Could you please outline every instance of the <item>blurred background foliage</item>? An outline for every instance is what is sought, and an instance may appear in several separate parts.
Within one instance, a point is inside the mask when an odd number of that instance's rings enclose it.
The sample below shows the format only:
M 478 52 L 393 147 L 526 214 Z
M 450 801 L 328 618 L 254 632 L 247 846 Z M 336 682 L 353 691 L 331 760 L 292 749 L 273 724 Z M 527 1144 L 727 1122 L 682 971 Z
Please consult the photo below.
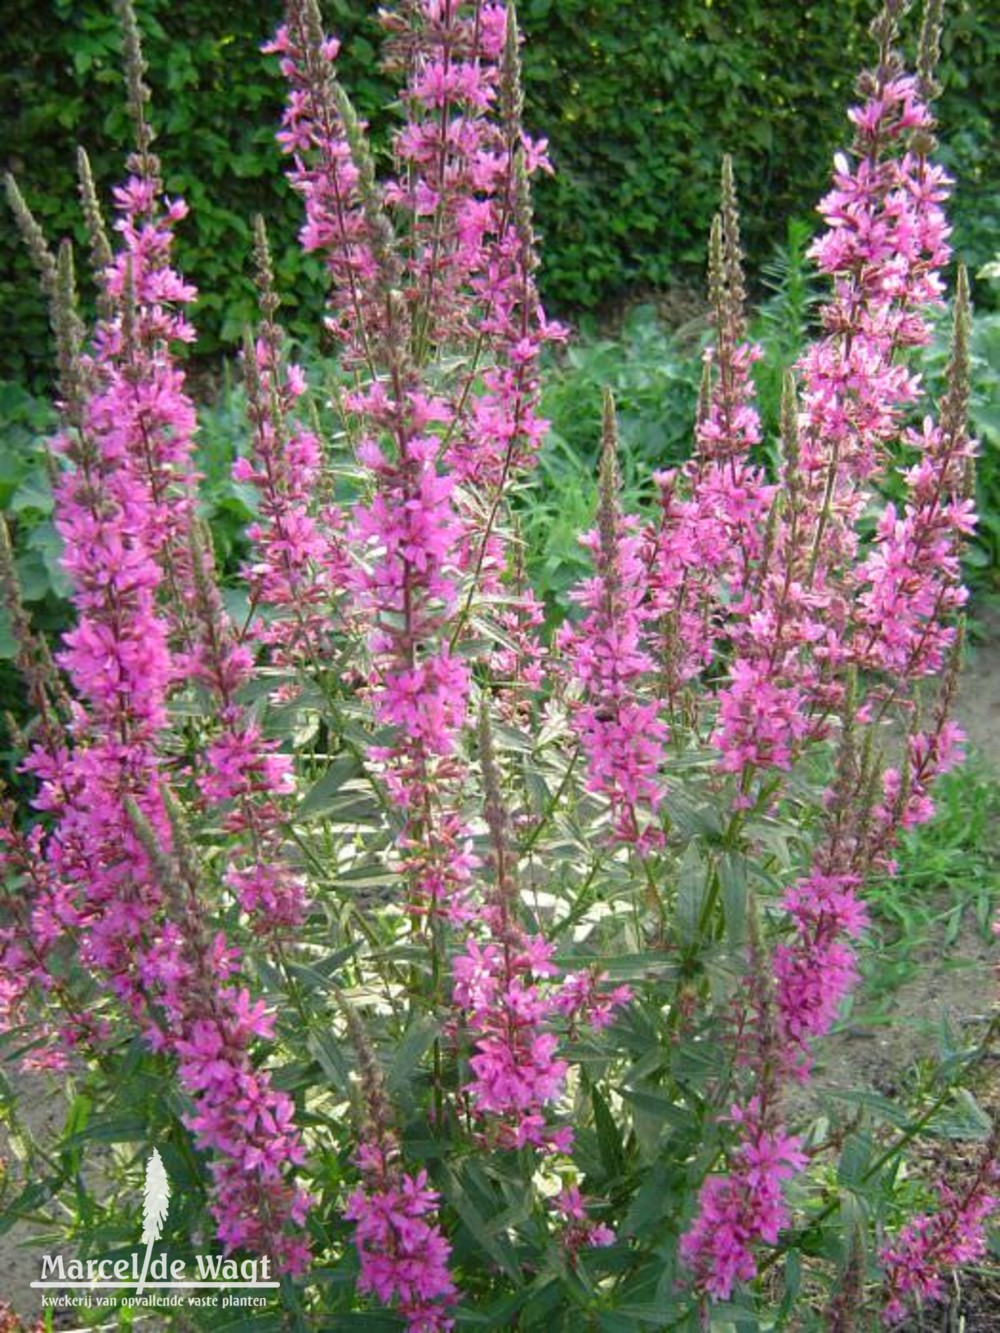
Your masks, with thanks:
M 745 207 L 745 237 L 751 274 L 759 279 L 789 221 L 811 219 L 836 147 L 842 145 L 853 77 L 871 52 L 866 31 L 874 0 L 840 0 L 836 5 L 780 0 L 522 0 L 528 125 L 549 139 L 556 174 L 538 185 L 536 203 L 544 260 L 541 284 L 549 307 L 564 315 L 621 308 L 629 299 L 665 288 L 699 286 L 721 155 L 733 152 Z M 294 333 L 315 331 L 322 298 L 317 272 L 296 250 L 297 206 L 289 199 L 273 137 L 284 91 L 273 61 L 258 49 L 280 19 L 281 0 L 236 5 L 230 0 L 139 0 L 167 190 L 187 198 L 193 214 L 181 230 L 180 263 L 201 292 L 197 318 L 205 353 L 235 348 L 254 309 L 248 269 L 250 217 L 259 210 L 271 221 L 282 288 L 294 301 L 285 311 Z M 73 175 L 73 148 L 85 145 L 105 191 L 119 178 L 127 130 L 121 92 L 119 40 L 110 0 L 5 0 L 0 28 L 0 104 L 3 166 L 13 171 L 51 237 L 82 236 Z M 1000 231 L 1000 87 L 995 78 L 1000 42 L 995 5 L 981 0 L 951 0 L 944 43 L 941 156 L 961 182 L 953 210 L 957 248 L 974 272 L 994 256 Z M 10 223 L 0 228 L 0 378 L 47 388 L 51 353 L 42 301 Z M 366 0 L 324 0 L 328 26 L 342 38 L 341 78 L 384 146 L 395 114 L 383 109 L 392 93 L 379 69 L 377 5 Z

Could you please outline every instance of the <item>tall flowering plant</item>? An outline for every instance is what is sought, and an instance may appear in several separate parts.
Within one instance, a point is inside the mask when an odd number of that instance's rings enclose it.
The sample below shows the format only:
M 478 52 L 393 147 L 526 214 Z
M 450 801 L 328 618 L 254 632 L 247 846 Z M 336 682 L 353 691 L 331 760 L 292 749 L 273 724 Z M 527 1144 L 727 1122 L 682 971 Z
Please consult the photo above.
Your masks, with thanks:
M 333 401 L 320 402 L 284 339 L 263 226 L 254 234 L 261 317 L 242 355 L 248 423 L 232 471 L 254 503 L 237 616 L 198 513 L 197 416 L 182 369 L 195 295 L 171 259 L 186 206 L 165 196 L 149 121 L 139 34 L 128 0 L 119 0 L 135 148 L 116 194 L 113 244 L 84 158 L 80 178 L 99 308 L 92 329 L 79 319 L 69 247 L 54 256 L 13 182 L 9 195 L 52 306 L 63 427 L 53 441 L 54 505 L 76 620 L 52 653 L 21 605 L 7 533 L 0 528 L 0 577 L 34 721 L 19 741 L 31 806 L 2 803 L 2 1019 L 14 1057 L 83 1086 L 97 1138 L 114 1089 L 131 1081 L 147 1135 L 199 1191 L 193 1223 L 232 1254 L 268 1255 L 281 1275 L 277 1306 L 303 1321 L 386 1307 L 406 1327 L 700 1328 L 717 1301 L 765 1311 L 781 1265 L 780 1298 L 840 1328 L 862 1304 L 891 1322 L 942 1292 L 944 1271 L 982 1255 L 996 1174 L 991 1137 L 970 1188 L 942 1182 L 938 1211 L 902 1219 L 890 1182 L 914 1128 L 860 1168 L 865 1192 L 831 1181 L 829 1163 L 851 1129 L 801 1110 L 817 1050 L 856 979 L 868 881 L 891 870 L 896 835 L 932 814 L 932 781 L 959 758 L 962 737 L 948 717 L 961 645 L 960 543 L 971 528 L 967 285 L 958 273 L 948 391 L 935 408 L 909 362 L 943 296 L 948 180 L 931 159 L 939 5 L 927 5 L 914 76 L 895 51 L 901 3 L 889 0 L 874 27 L 878 64 L 860 78 L 852 147 L 837 156 L 813 259 L 830 284 L 817 335 L 786 379 L 779 440 L 769 442 L 756 405 L 732 164 L 726 158 L 708 265 L 713 327 L 689 462 L 652 478 L 655 504 L 629 514 L 621 495 L 614 402 L 604 404 L 599 503 L 574 616 L 551 636 L 527 579 L 516 519 L 546 427 L 538 412 L 543 351 L 566 332 L 546 318 L 536 291 L 530 177 L 550 164 L 522 126 L 519 39 L 513 8 L 483 0 L 403 0 L 384 13 L 386 68 L 398 79 L 401 121 L 382 164 L 337 75 L 338 49 L 313 0 L 293 0 L 268 47 L 289 89 L 279 140 L 302 211 L 301 242 L 327 269 Z M 801 1250 L 816 1257 L 815 1287 L 799 1291 Z M 829 1238 L 838 1209 L 852 1233 Z

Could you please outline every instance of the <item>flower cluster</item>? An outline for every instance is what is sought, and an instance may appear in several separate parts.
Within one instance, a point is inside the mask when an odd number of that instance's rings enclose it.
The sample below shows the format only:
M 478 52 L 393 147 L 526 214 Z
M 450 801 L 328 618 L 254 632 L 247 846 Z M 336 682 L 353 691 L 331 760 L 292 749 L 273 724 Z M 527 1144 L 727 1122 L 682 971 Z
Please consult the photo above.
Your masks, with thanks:
M 281 72 L 291 85 L 278 143 L 292 159 L 291 182 L 304 201 L 306 221 L 299 238 L 305 251 L 321 256 L 330 275 L 333 306 L 330 322 L 342 343 L 346 360 L 371 364 L 372 346 L 384 335 L 385 305 L 379 285 L 378 260 L 388 243 L 385 223 L 370 175 L 352 158 L 352 143 L 362 127 L 353 121 L 344 126 L 344 96 L 333 78 L 332 67 L 339 51 L 339 41 L 323 36 L 318 9 L 307 3 L 290 4 L 287 21 L 263 50 L 279 56 Z
M 451 1248 L 434 1219 L 439 1197 L 438 1192 L 429 1187 L 425 1170 L 414 1176 L 401 1172 L 391 1159 L 391 1150 L 383 1143 L 362 1142 L 356 1157 L 365 1183 L 350 1195 L 342 1215 L 355 1223 L 355 1242 L 361 1265 L 358 1290 L 375 1295 L 382 1304 L 399 1308 L 411 1333 L 434 1333 L 454 1327 L 448 1313 L 457 1294 L 447 1266 Z
M 705 365 L 694 456 L 685 467 L 655 474 L 660 494 L 660 518 L 647 534 L 650 598 L 663 690 L 672 715 L 684 685 L 712 662 L 720 635 L 740 630 L 738 615 L 745 610 L 751 572 L 762 551 L 761 531 L 775 493 L 750 453 L 762 439 L 751 370 L 761 351 L 746 339 L 738 209 L 731 160 L 726 157 L 722 173 L 722 207 L 713 225 L 709 250 L 709 284 L 716 338 L 705 354 Z M 743 657 L 732 661 L 729 686 L 721 691 L 717 740 L 730 770 L 742 764 L 742 745 L 764 743 L 755 724 L 747 725 L 740 690 L 751 668 Z M 719 614 L 723 600 L 728 608 L 728 619 Z
M 209 936 L 204 919 L 206 897 L 175 820 L 163 753 L 171 691 L 176 682 L 215 672 L 226 700 L 250 666 L 236 645 L 223 642 L 217 618 L 200 616 L 209 581 L 196 540 L 193 453 L 194 412 L 171 346 L 194 336 L 183 312 L 195 294 L 170 265 L 173 228 L 186 212 L 178 201 L 161 206 L 159 170 L 141 108 L 146 96 L 134 22 L 125 24 L 130 97 L 138 143 L 127 184 L 115 193 L 121 247 L 112 254 L 93 199 L 88 209 L 99 272 L 100 316 L 92 346 L 85 350 L 66 269 L 52 295 L 61 353 L 64 427 L 53 446 L 63 463 L 55 487 L 54 523 L 60 535 L 77 619 L 55 660 L 72 688 L 65 747 L 54 747 L 46 733 L 22 765 L 40 782 L 34 806 L 50 821 L 46 833 L 8 844 L 38 896 L 33 924 L 41 960 L 54 922 L 74 932 L 81 960 L 153 1046 L 176 1060 L 179 1083 L 192 1104 L 186 1118 L 201 1149 L 212 1152 L 210 1203 L 225 1246 L 267 1250 L 288 1271 L 302 1270 L 307 1252 L 299 1230 L 310 1200 L 288 1175 L 302 1160 L 302 1144 L 291 1118 L 291 1102 L 255 1064 L 253 1044 L 274 1034 L 262 1006 L 230 982 L 238 958 L 222 934 Z M 218 759 L 217 787 L 245 757 L 223 746 L 207 757 Z M 103 1018 L 88 1025 L 93 1036 L 109 1030 Z
M 372 695 L 379 719 L 400 729 L 399 768 L 393 777 L 396 798 L 420 804 L 420 791 L 409 792 L 409 783 L 432 785 L 427 764 L 451 752 L 453 733 L 464 715 L 465 671 L 440 640 L 440 630 L 457 596 L 452 551 L 459 534 L 451 501 L 452 481 L 437 467 L 442 438 L 433 430 L 450 422 L 451 408 L 422 394 L 408 350 L 413 330 L 408 305 L 387 293 L 402 281 L 384 200 L 361 146 L 360 129 L 333 73 L 339 43 L 322 35 L 314 5 L 292 4 L 288 22 L 265 49 L 277 53 L 292 90 L 279 143 L 294 158 L 291 179 L 304 200 L 307 221 L 301 240 L 306 251 L 322 251 L 330 273 L 332 318 L 346 364 L 363 364 L 372 381 L 351 395 L 345 406 L 365 426 L 357 456 L 372 480 L 373 499 L 356 514 L 348 540 L 370 558 L 357 574 L 356 589 L 371 627 L 371 645 L 378 667 Z
M 359 446 L 359 457 L 374 480 L 374 498 L 356 509 L 347 537 L 366 558 L 354 581 L 358 608 L 371 627 L 368 638 L 374 670 L 370 689 L 375 719 L 393 729 L 393 743 L 372 750 L 373 758 L 382 763 L 389 792 L 407 818 L 399 841 L 411 882 L 411 905 L 415 911 L 458 919 L 464 913 L 472 863 L 464 822 L 442 793 L 455 785 L 461 771 L 455 745 L 466 716 L 469 682 L 468 663 L 454 651 L 446 631 L 458 596 L 457 544 L 462 531 L 453 502 L 453 479 L 437 469 L 441 438 L 433 427 L 442 420 L 443 404 L 414 391 L 398 402 L 377 385 L 351 399 L 374 421 L 380 421 L 395 441 L 395 456 L 388 455 L 372 437 Z
M 804 1072 L 810 1040 L 826 1034 L 832 1027 L 843 1000 L 858 977 L 852 948 L 844 940 L 860 937 L 867 925 L 867 911 L 856 895 L 860 877 L 853 874 L 825 874 L 815 871 L 787 891 L 781 903 L 794 925 L 794 938 L 776 945 L 773 958 L 779 1026 L 787 1059 Z
M 647 599 L 647 582 L 642 543 L 635 523 L 623 517 L 618 494 L 617 435 L 613 404 L 608 395 L 605 408 L 598 528 L 580 539 L 594 554 L 595 575 L 571 594 L 588 612 L 577 625 L 565 625 L 558 640 L 568 659 L 571 677 L 582 688 L 583 700 L 574 712 L 574 725 L 587 758 L 589 788 L 608 797 L 615 837 L 640 847 L 656 842 L 656 830 L 650 820 L 662 798 L 661 768 L 667 731 L 659 716 L 658 701 L 641 701 L 638 684 L 653 671 L 654 664 L 644 639 L 644 625 L 652 614 Z
M 0 1033 L 31 1029 L 32 1044 L 20 1057 L 20 1067 L 26 1071 L 67 1069 L 74 1049 L 103 1044 L 109 1036 L 108 1020 L 94 1013 L 60 973 L 59 946 L 66 943 L 67 925 L 76 919 L 69 891 L 50 873 L 43 854 L 43 831 L 40 826 L 26 834 L 16 826 L 13 803 L 5 799 L 0 804 L 0 868 L 5 888 L 4 905 L 8 913 L 0 932 Z
M 354 1159 L 362 1174 L 362 1182 L 348 1197 L 343 1216 L 354 1224 L 354 1241 L 360 1263 L 359 1292 L 373 1294 L 382 1304 L 398 1307 L 412 1333 L 433 1333 L 453 1327 L 450 1312 L 459 1294 L 447 1267 L 452 1248 L 442 1232 L 436 1216 L 439 1193 L 429 1186 L 427 1173 L 423 1169 L 413 1176 L 402 1169 L 398 1139 L 390 1126 L 391 1113 L 381 1072 L 361 1020 L 353 1009 L 345 1007 L 346 1034 L 356 1053 L 364 1125 Z
M 588 1216 L 580 1190 L 576 1185 L 565 1185 L 554 1201 L 554 1210 L 565 1222 L 561 1238 L 567 1252 L 571 1256 L 583 1247 L 605 1248 L 614 1244 L 616 1237 L 612 1229 L 606 1225 L 595 1221 Z
M 462 1009 L 476 1047 L 470 1063 L 474 1077 L 466 1088 L 477 1115 L 501 1118 L 500 1142 L 505 1146 L 520 1147 L 527 1143 L 567 1152 L 573 1139 L 570 1127 L 548 1128 L 544 1109 L 559 1100 L 564 1088 L 567 1063 L 557 1055 L 558 1037 L 548 1026 L 557 1011 L 554 997 L 540 986 L 537 980 L 558 974 L 552 960 L 553 948 L 541 939 L 522 937 L 518 933 L 514 939 L 490 940 L 482 946 L 471 937 L 453 962 L 455 1003 Z
M 496 904 L 483 910 L 480 920 L 487 929 L 483 943 L 471 936 L 453 960 L 454 998 L 476 1050 L 469 1063 L 474 1076 L 465 1089 L 475 1113 L 489 1122 L 496 1118 L 496 1140 L 501 1146 L 512 1148 L 529 1144 L 547 1151 L 569 1152 L 574 1138 L 570 1126 L 551 1126 L 546 1117 L 563 1096 L 568 1064 L 559 1054 L 559 1037 L 553 1025 L 582 1022 L 596 1031 L 613 1022 L 616 1009 L 628 1003 L 632 993 L 627 986 L 608 991 L 601 986 L 603 978 L 586 973 L 568 974 L 559 985 L 545 985 L 546 979 L 560 976 L 553 959 L 554 947 L 538 936 L 529 936 L 514 922 L 510 909 Z
M 224 881 L 258 932 L 263 934 L 281 932 L 301 922 L 305 911 L 305 887 L 301 876 L 293 870 L 285 856 L 283 826 L 295 785 L 288 756 L 277 753 L 276 743 L 263 737 L 259 723 L 238 699 L 239 688 L 252 678 L 253 656 L 228 621 L 217 589 L 198 568 L 194 606 L 203 634 L 197 647 L 186 657 L 187 678 L 207 684 L 218 704 L 218 733 L 206 744 L 197 778 L 198 791 L 207 807 L 221 813 L 221 829 L 232 838 Z
M 726 1301 L 737 1283 L 751 1280 L 757 1273 L 756 1249 L 761 1242 L 773 1244 L 790 1219 L 782 1185 L 806 1165 L 800 1137 L 786 1132 L 781 1113 L 781 1084 L 796 1056 L 782 1032 L 780 1001 L 761 942 L 759 921 L 750 918 L 749 966 L 742 993 L 734 996 L 732 1005 L 733 1025 L 729 1034 L 739 1070 L 748 1072 L 752 1080 L 751 1089 L 741 1089 L 728 1117 L 734 1143 L 726 1151 L 726 1172 L 706 1176 L 699 1192 L 697 1213 L 680 1241 L 679 1254 L 688 1266 L 698 1292 Z
M 890 1326 L 902 1322 L 914 1305 L 942 1300 L 945 1294 L 944 1272 L 982 1259 L 986 1252 L 985 1220 L 996 1210 L 999 1200 L 987 1187 L 997 1184 L 998 1173 L 995 1161 L 989 1160 L 986 1168 L 960 1196 L 945 1186 L 939 1188 L 940 1210 L 932 1214 L 921 1214 L 906 1224 L 891 1242 L 881 1249 L 879 1257 L 885 1275 L 883 1319 Z
M 806 1163 L 799 1138 L 769 1128 L 760 1100 L 754 1097 L 745 1107 L 733 1105 L 730 1115 L 739 1132 L 739 1142 L 724 1175 L 709 1175 L 700 1192 L 697 1220 L 681 1239 L 680 1253 L 698 1285 L 718 1300 L 728 1300 L 736 1284 L 751 1280 L 758 1270 L 753 1249 L 762 1241 L 774 1245 L 789 1216 L 782 1189 L 783 1182 L 798 1173 Z
M 175 1028 L 173 1039 L 164 1040 L 158 1030 L 149 1035 L 154 1045 L 162 1044 L 177 1057 L 179 1080 L 194 1102 L 195 1110 L 185 1118 L 201 1150 L 211 1150 L 212 1204 L 218 1235 L 229 1252 L 240 1249 L 271 1255 L 281 1271 L 303 1273 L 309 1263 L 309 1246 L 301 1230 L 313 1201 L 306 1191 L 289 1178 L 289 1171 L 304 1163 L 304 1151 L 290 1096 L 274 1088 L 268 1071 L 254 1067 L 252 1044 L 257 1038 L 273 1039 L 273 1020 L 260 1001 L 252 1002 L 246 991 L 221 982 L 234 960 L 226 957 L 224 941 L 217 939 L 206 956 L 172 961 L 174 987 L 157 995 Z M 165 940 L 160 959 L 161 970 L 167 967 L 166 950 L 183 946 L 180 940 Z
M 542 693 L 546 676 L 547 652 L 540 635 L 545 619 L 543 604 L 526 582 L 522 549 L 519 544 L 513 553 L 511 575 L 505 588 L 506 600 L 497 617 L 504 638 L 492 655 L 490 662 L 491 673 L 496 684 L 495 695 L 499 707 L 510 721 L 516 724 L 530 717 L 534 702 Z
M 527 1144 L 547 1151 L 569 1152 L 573 1138 L 570 1126 L 549 1124 L 548 1116 L 563 1095 L 568 1064 L 560 1055 L 555 1022 L 586 1023 L 595 1031 L 612 1023 L 615 1009 L 628 1003 L 632 995 L 627 986 L 604 992 L 601 976 L 583 972 L 565 976 L 559 986 L 546 983 L 560 974 L 554 962 L 555 946 L 540 936 L 527 934 L 519 922 L 519 900 L 500 779 L 496 765 L 488 716 L 484 711 L 480 721 L 479 746 L 485 796 L 485 814 L 491 837 L 493 878 L 487 900 L 479 914 L 480 940 L 470 932 L 463 949 L 453 958 L 453 997 L 476 1048 L 470 1062 L 474 1077 L 465 1088 L 474 1112 L 489 1123 L 496 1120 L 496 1141 L 503 1148 L 519 1148 Z
M 481 1203 L 503 1213 L 495 1235 L 541 1308 L 570 1279 L 574 1303 L 626 1301 L 631 1267 L 646 1285 L 660 1183 L 699 1177 L 678 1253 L 690 1279 L 669 1296 L 691 1316 L 759 1274 L 759 1250 L 790 1224 L 785 1186 L 807 1163 L 782 1104 L 855 981 L 867 877 L 888 870 L 898 833 L 931 817 L 933 781 L 959 758 L 963 737 L 949 719 L 961 640 L 960 544 L 971 529 L 968 284 L 959 277 L 947 394 L 932 413 L 908 354 L 926 343 L 948 252 L 947 177 L 930 161 L 937 0 L 931 0 L 915 79 L 892 50 L 902 0 L 888 0 L 876 25 L 878 67 L 861 78 L 852 149 L 837 156 L 813 258 L 831 283 L 818 334 L 785 377 L 775 458 L 758 411 L 732 164 L 726 158 L 708 258 L 712 322 L 690 461 L 654 477 L 656 507 L 632 516 L 622 500 L 614 403 L 605 397 L 597 525 L 580 538 L 593 563 L 550 654 L 511 504 L 542 444 L 538 377 L 544 345 L 563 336 L 539 305 L 529 188 L 546 148 L 523 132 L 519 39 L 512 8 L 491 0 L 402 0 L 380 16 L 403 118 L 378 161 L 338 75 L 339 42 L 324 33 L 317 0 L 290 0 L 270 50 L 290 87 L 279 139 L 305 217 L 299 240 L 325 267 L 344 458 L 334 463 L 302 371 L 287 354 L 262 224 L 255 245 L 262 319 L 243 350 L 250 439 L 233 475 L 252 497 L 242 623 L 230 619 L 197 501 L 195 414 L 178 357 L 195 294 L 172 265 L 182 202 L 166 200 L 147 122 L 138 32 L 127 0 L 121 0 L 135 147 L 110 244 L 87 172 L 82 192 L 99 288 L 97 327 L 88 339 L 75 309 L 68 248 L 55 261 L 22 202 L 14 201 L 55 309 L 64 426 L 54 443 L 54 512 L 76 619 L 50 657 L 19 602 L 11 544 L 0 527 L 0 586 L 34 713 L 21 772 L 37 788 L 27 824 L 1 799 L 0 1029 L 13 1031 L 44 1010 L 34 1065 L 63 1068 L 78 1049 L 113 1060 L 120 1035 L 138 1033 L 183 1094 L 182 1122 L 207 1160 L 208 1204 L 225 1250 L 267 1252 L 291 1276 L 307 1268 L 305 1171 L 326 1180 L 295 1120 L 297 1094 L 357 1172 L 343 1209 L 358 1257 L 358 1289 L 421 1333 L 453 1327 L 461 1274 L 470 1299 L 486 1290 L 469 1241 Z M 971 1188 L 904 1227 L 882 1251 L 887 1321 L 941 1292 L 941 1272 L 980 1255 L 997 1182 L 992 1140 Z M 591 1283 L 589 1268 L 615 1269 L 613 1225 L 623 1216 L 638 1259 Z M 423 1062 L 397 1123 L 388 1102 L 413 1054 Z M 625 1130 L 619 1136 L 599 1083 L 620 1076 Z M 625 1015 L 634 991 L 607 981 L 613 949 L 646 1005 Z M 404 1033 L 405 1054 L 384 1084 L 380 1053 Z M 349 1100 L 361 1124 L 347 1146 L 335 1121 Z M 500 716 L 510 757 L 494 754 L 490 717 Z M 280 1074 L 261 1055 L 271 1042 L 290 1060 Z M 294 1025 L 254 995 L 298 1006 Z M 537 1172 L 563 1184 L 539 1205 Z M 918 685 L 939 676 L 937 701 L 925 708 Z M 652 1160 L 632 1209 L 615 1211 Z M 308 1090 L 319 1066 L 335 1096 Z
M 887 852 L 898 831 L 930 816 L 929 781 L 955 761 L 961 734 L 946 720 L 952 685 L 946 686 L 931 729 L 921 730 L 908 713 L 904 764 L 882 767 L 861 733 L 878 725 L 919 676 L 954 669 L 955 613 L 963 603 L 958 564 L 959 544 L 972 522 L 967 479 L 972 447 L 966 436 L 967 295 L 960 279 L 953 352 L 939 426 L 927 420 L 920 435 L 904 426 L 903 412 L 920 398 L 919 379 L 895 358 L 898 350 L 928 342 L 927 308 L 940 302 L 939 268 L 949 255 L 942 207 L 947 180 L 926 158 L 932 119 L 918 81 L 904 75 L 892 47 L 896 11 L 889 5 L 874 27 L 881 44 L 879 70 L 860 80 L 866 103 L 850 113 L 856 129 L 853 162 L 837 154 L 833 190 L 819 205 L 829 228 L 812 250 L 820 268 L 834 278 L 834 295 L 821 312 L 825 333 L 800 359 L 801 405 L 791 381 L 786 386 L 783 419 L 782 503 L 775 501 L 755 569 L 736 605 L 735 653 L 721 694 L 715 740 L 725 769 L 741 776 L 737 810 L 752 806 L 751 785 L 766 772 L 770 799 L 779 786 L 772 772 L 788 770 L 807 741 L 827 736 L 833 711 L 841 715 L 836 776 L 824 799 L 823 828 L 810 868 L 782 897 L 793 930 L 777 944 L 773 957 L 775 1023 L 780 1042 L 767 1048 L 773 1076 L 808 1077 L 811 1040 L 828 1032 L 857 975 L 852 941 L 863 932 L 867 916 L 857 894 L 871 866 L 891 869 Z M 702 1289 L 718 1294 L 757 1272 L 749 1245 L 712 1248 L 727 1207 L 736 1219 L 748 1198 L 739 1163 L 761 1137 L 750 1113 L 741 1117 L 733 1171 L 703 1193 L 698 1219 L 684 1243 Z M 867 552 L 861 546 L 857 527 L 874 485 L 887 475 L 896 441 L 918 453 L 918 463 L 900 471 L 907 495 L 902 517 L 888 504 Z M 858 699 L 855 667 L 870 672 L 867 698 Z M 780 1136 L 771 1145 L 786 1164 L 797 1156 Z
M 316 499 L 322 483 L 321 446 L 318 436 L 298 419 L 295 408 L 308 387 L 302 367 L 286 362 L 282 332 L 275 317 L 278 306 L 266 234 L 261 219 L 256 220 L 255 255 L 263 321 L 257 337 L 244 349 L 244 369 L 253 442 L 249 456 L 237 458 L 233 466 L 234 481 L 253 486 L 259 495 L 259 517 L 246 531 L 254 553 L 245 574 L 251 604 L 259 616 L 253 627 L 256 639 L 268 646 L 272 660 L 279 666 L 322 661 L 330 646 L 332 609 L 346 576 L 346 558 L 337 537 L 341 516 L 335 504 Z

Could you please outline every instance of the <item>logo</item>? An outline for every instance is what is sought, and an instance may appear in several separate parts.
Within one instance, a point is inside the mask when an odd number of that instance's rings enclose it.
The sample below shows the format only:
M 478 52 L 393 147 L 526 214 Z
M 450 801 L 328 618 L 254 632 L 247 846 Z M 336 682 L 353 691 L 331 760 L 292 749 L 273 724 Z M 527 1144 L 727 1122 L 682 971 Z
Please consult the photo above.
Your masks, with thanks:
M 148 1162 L 145 1177 L 142 1239 L 146 1246 L 142 1273 L 136 1291 L 137 1296 L 142 1294 L 149 1269 L 153 1245 L 159 1239 L 168 1210 L 170 1193 L 169 1182 L 158 1151 L 154 1149 Z
M 169 1181 L 160 1153 L 154 1148 L 146 1166 L 143 1196 L 142 1250 L 114 1259 L 67 1259 L 62 1255 L 43 1254 L 40 1279 L 29 1284 L 42 1292 L 42 1308 L 115 1306 L 120 1298 L 112 1293 L 135 1291 L 128 1304 L 148 1305 L 160 1309 L 179 1306 L 224 1309 L 266 1306 L 268 1298 L 263 1293 L 277 1289 L 280 1283 L 272 1277 L 269 1256 L 240 1260 L 216 1254 L 195 1254 L 193 1270 L 186 1259 L 172 1258 L 166 1250 L 154 1256 L 153 1250 L 162 1233 L 169 1209 L 171 1194 Z

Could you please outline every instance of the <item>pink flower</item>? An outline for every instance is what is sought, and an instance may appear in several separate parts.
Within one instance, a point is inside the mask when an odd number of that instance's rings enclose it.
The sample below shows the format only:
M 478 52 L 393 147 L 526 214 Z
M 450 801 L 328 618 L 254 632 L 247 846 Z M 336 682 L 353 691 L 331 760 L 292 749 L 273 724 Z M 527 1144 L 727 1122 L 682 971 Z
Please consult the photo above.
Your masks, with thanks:
M 74 695 L 65 748 L 39 747 L 28 762 L 41 781 L 38 804 L 49 814 L 49 829 L 32 848 L 36 868 L 57 890 L 38 899 L 42 910 L 74 927 L 79 958 L 152 1047 L 176 1057 L 179 1086 L 190 1103 L 185 1117 L 201 1150 L 211 1151 L 209 1204 L 224 1243 L 271 1254 L 282 1269 L 301 1272 L 307 1253 L 299 1231 L 310 1201 L 292 1177 L 303 1153 L 287 1096 L 275 1090 L 254 1046 L 273 1035 L 271 1017 L 232 981 L 238 958 L 223 938 L 206 932 L 199 882 L 174 862 L 174 833 L 167 815 L 164 743 L 171 689 L 178 679 L 209 679 L 226 706 L 250 667 L 247 653 L 226 636 L 217 601 L 204 606 L 211 570 L 197 570 L 194 543 L 193 409 L 171 346 L 192 336 L 182 310 L 195 293 L 170 267 L 173 228 L 186 212 L 178 202 L 162 206 L 156 162 L 148 152 L 132 158 L 143 170 L 117 192 L 119 249 L 99 278 L 103 309 L 92 344 L 77 367 L 81 399 L 68 407 L 74 421 L 55 444 L 64 466 L 55 489 L 55 524 L 63 540 L 76 620 L 57 655 Z M 208 746 L 216 795 L 240 800 L 262 782 L 281 782 L 276 757 L 253 752 L 259 738 L 223 708 L 229 733 Z
M 652 614 L 647 602 L 647 571 L 635 523 L 623 515 L 619 503 L 613 407 L 607 403 L 598 529 L 580 539 L 594 554 L 596 576 L 578 586 L 570 596 L 588 611 L 579 623 L 563 625 L 558 641 L 567 659 L 570 677 L 582 690 L 583 700 L 573 710 L 573 722 L 587 760 L 588 789 L 606 796 L 611 808 L 615 838 L 643 846 L 655 844 L 659 832 L 651 822 L 664 795 L 660 773 L 667 732 L 656 702 L 640 702 L 638 688 L 654 667 L 645 639 L 645 626 Z
M 564 1187 L 552 1203 L 554 1210 L 564 1221 L 560 1239 L 568 1255 L 573 1256 L 582 1248 L 605 1248 L 615 1244 L 617 1238 L 613 1230 L 605 1224 L 595 1222 L 587 1216 L 584 1201 L 577 1185 L 569 1185 Z
M 737 1283 L 750 1281 L 758 1272 L 753 1250 L 761 1242 L 776 1244 L 780 1230 L 788 1224 L 788 1212 L 782 1194 L 782 1182 L 790 1178 L 806 1164 L 799 1139 L 778 1129 L 766 1129 L 759 1100 L 753 1099 L 745 1106 L 733 1106 L 731 1115 L 741 1134 L 727 1176 L 709 1175 L 700 1191 L 697 1217 L 680 1242 L 680 1256 L 691 1270 L 698 1286 L 717 1299 L 728 1300 Z
M 365 1175 L 365 1184 L 350 1195 L 342 1216 L 355 1223 L 354 1238 L 361 1265 L 358 1289 L 375 1295 L 382 1304 L 397 1307 L 411 1330 L 420 1333 L 450 1329 L 454 1322 L 447 1313 L 458 1295 L 447 1265 L 451 1250 L 434 1217 L 440 1195 L 428 1185 L 425 1170 L 412 1177 L 388 1165 L 386 1149 L 364 1142 L 357 1155 Z
M 880 1257 L 885 1276 L 883 1319 L 888 1326 L 902 1322 L 913 1308 L 944 1299 L 946 1294 L 944 1277 L 949 1270 L 977 1262 L 986 1254 L 985 1220 L 997 1209 L 998 1200 L 987 1187 L 997 1181 L 997 1168 L 989 1153 L 982 1169 L 972 1186 L 961 1197 L 946 1187 L 939 1188 L 941 1209 L 933 1214 L 921 1214 L 903 1226 L 894 1240 L 881 1248 Z

